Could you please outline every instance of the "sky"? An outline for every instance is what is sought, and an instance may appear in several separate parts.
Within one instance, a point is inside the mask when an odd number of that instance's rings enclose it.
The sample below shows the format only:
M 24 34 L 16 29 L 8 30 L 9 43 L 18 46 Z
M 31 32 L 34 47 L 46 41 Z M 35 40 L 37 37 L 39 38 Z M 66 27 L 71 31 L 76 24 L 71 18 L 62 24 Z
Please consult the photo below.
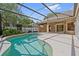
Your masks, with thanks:
M 59 12 L 61 13 L 65 11 L 72 10 L 73 9 L 73 4 L 72 3 L 46 3 L 47 6 L 49 7 L 51 10 L 55 12 Z M 41 14 L 47 15 L 48 13 L 52 13 L 44 6 L 41 3 L 24 3 L 23 5 L 27 6 L 41 13 Z M 21 7 L 21 10 L 23 14 L 27 15 L 38 19 L 43 20 L 44 18 L 44 17 L 34 12 L 29 10 L 23 7 Z M 36 22 L 36 20 L 34 20 Z M 37 20 L 38 21 L 38 20 Z

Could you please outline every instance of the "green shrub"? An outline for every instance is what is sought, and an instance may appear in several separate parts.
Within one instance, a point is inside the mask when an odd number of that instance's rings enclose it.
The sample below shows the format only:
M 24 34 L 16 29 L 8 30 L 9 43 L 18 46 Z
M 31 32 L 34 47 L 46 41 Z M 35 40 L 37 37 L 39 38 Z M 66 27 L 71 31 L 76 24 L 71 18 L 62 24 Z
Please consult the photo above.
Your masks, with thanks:
M 22 31 L 14 29 L 10 29 L 6 28 L 7 29 L 3 29 L 3 36 L 7 36 L 17 34 L 19 34 L 24 33 Z

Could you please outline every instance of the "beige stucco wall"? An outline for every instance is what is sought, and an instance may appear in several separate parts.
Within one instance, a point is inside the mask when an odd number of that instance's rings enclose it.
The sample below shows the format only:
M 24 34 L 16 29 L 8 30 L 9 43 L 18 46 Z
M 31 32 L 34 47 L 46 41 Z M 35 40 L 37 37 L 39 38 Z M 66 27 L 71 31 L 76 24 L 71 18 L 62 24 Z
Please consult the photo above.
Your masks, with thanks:
M 38 27 L 38 31 L 41 32 L 47 32 L 47 23 L 43 23 L 45 24 L 39 24 Z
M 38 28 L 40 33 L 41 32 L 49 32 L 49 25 L 51 27 L 50 32 L 57 32 L 57 25 L 62 25 L 60 24 L 64 25 L 64 31 L 61 32 L 63 33 L 74 34 L 76 32 L 72 31 L 68 31 L 67 28 L 68 27 L 67 24 L 71 22 L 75 22 L 73 17 L 70 17 L 62 21 L 52 22 L 54 21 L 50 22 L 52 21 L 47 21 L 49 22 L 43 24 L 42 23 L 43 27 L 40 27 L 41 24 L 40 23 Z
M 76 21 L 75 22 L 75 34 L 77 37 L 78 39 L 79 37 L 79 3 L 76 4 L 78 5 L 74 8 L 75 14 L 74 12 L 75 17 L 74 15 Z

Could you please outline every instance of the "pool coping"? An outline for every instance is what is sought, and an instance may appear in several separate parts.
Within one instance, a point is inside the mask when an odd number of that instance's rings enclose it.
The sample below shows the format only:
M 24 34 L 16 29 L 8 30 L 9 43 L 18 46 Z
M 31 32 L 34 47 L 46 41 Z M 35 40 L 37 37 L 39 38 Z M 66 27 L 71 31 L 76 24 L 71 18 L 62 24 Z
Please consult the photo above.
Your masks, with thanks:
M 9 38 L 14 37 L 21 35 L 28 34 L 32 34 L 30 33 L 21 33 L 23 34 L 18 34 L 7 36 L 2 38 L 2 40 L 0 40 L 0 42 L 2 42 Z

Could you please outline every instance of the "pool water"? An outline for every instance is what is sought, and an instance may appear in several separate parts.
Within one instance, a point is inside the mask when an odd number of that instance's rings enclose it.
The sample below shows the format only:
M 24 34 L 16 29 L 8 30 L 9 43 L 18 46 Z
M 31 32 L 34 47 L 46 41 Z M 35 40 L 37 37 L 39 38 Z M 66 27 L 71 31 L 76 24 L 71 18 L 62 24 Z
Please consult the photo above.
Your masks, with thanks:
M 7 41 L 8 41 L 12 44 L 11 45 L 2 55 L 3 56 L 46 56 L 51 55 L 51 48 L 48 44 L 43 41 L 39 39 L 38 38 L 38 34 L 36 33 L 30 33 L 32 34 L 27 34 L 21 35 L 14 37 L 8 38 Z

